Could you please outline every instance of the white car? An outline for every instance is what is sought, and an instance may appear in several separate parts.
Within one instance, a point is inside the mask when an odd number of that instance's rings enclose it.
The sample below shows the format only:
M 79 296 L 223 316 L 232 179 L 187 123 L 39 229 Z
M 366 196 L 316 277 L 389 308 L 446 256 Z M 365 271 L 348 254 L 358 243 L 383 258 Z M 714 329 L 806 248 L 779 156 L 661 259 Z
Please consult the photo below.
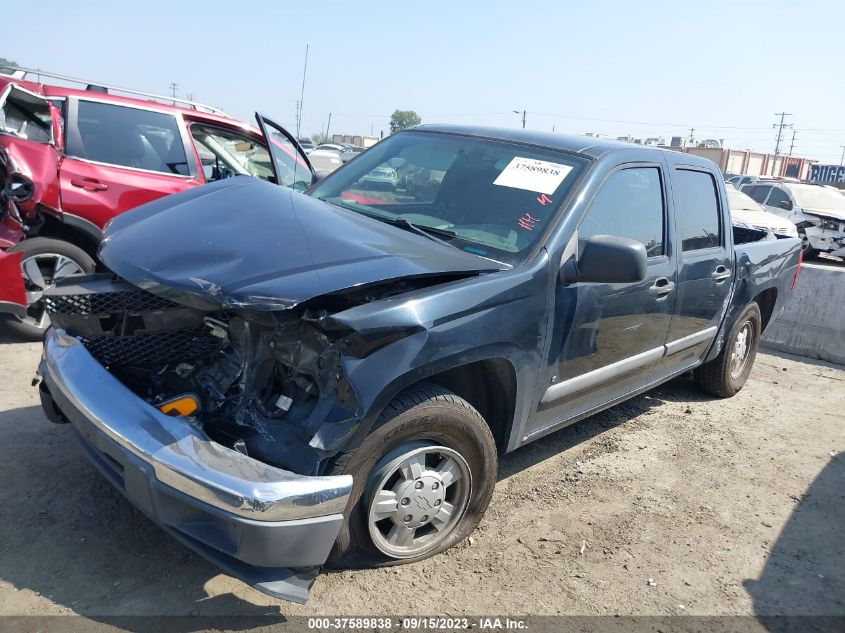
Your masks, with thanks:
M 359 183 L 384 184 L 394 187 L 397 186 L 399 180 L 397 171 L 392 166 L 386 165 L 382 165 L 377 167 L 361 178 Z
M 750 197 L 737 189 L 730 183 L 726 183 L 727 196 L 733 225 L 745 228 L 768 231 L 777 235 L 792 237 L 798 237 L 798 232 L 795 224 L 773 213 L 767 211 Z
M 342 166 L 343 162 L 339 153 L 333 150 L 321 149 L 319 147 L 308 153 L 308 158 L 315 170 L 322 175 L 329 173 Z
M 749 195 L 757 202 L 763 205 L 766 210 L 789 220 L 797 226 L 798 232 L 804 243 L 804 258 L 812 258 L 823 252 L 845 258 L 845 197 L 836 190 L 821 185 L 789 182 L 758 182 L 741 187 L 741 191 Z

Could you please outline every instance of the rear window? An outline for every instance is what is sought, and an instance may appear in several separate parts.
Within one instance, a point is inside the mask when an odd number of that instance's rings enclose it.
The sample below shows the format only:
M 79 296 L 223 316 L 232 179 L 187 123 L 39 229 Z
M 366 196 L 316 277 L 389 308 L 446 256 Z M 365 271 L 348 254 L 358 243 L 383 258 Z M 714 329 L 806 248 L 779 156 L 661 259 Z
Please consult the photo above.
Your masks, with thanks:
M 128 167 L 169 174 L 188 175 L 189 171 L 184 147 L 175 115 L 116 105 L 81 100 L 78 104 L 78 112 L 76 133 L 68 133 L 67 153 L 76 157 L 117 166 Z
M 677 216 L 678 234 L 681 241 L 682 251 L 686 252 L 721 246 L 720 214 L 716 184 L 710 173 L 690 170 L 676 170 L 675 175 L 676 186 L 679 194 L 680 207 Z

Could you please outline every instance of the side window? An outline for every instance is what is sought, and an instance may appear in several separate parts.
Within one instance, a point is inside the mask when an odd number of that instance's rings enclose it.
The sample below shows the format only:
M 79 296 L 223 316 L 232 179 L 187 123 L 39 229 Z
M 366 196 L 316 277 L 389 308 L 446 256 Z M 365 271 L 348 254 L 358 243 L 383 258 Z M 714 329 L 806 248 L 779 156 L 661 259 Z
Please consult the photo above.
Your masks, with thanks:
M 752 191 L 746 191 L 753 200 L 761 204 L 765 201 L 771 188 L 770 186 L 758 185 L 747 188 Z
M 130 167 L 169 174 L 188 175 L 189 171 L 184 147 L 175 115 L 123 106 L 80 100 L 78 104 L 77 127 L 78 134 L 68 134 L 67 153 L 72 156 L 117 166 Z
M 679 200 L 679 208 L 677 212 L 677 226 L 683 252 L 716 247 L 721 244 L 720 211 L 715 181 L 710 173 L 679 169 L 674 172 Z
M 632 239 L 644 244 L 649 257 L 664 255 L 664 204 L 660 173 L 656 167 L 624 169 L 615 173 L 605 182 L 592 203 L 578 231 L 579 243 L 579 254 L 587 238 L 597 235 L 610 235 Z
M 257 141 L 245 135 L 221 128 L 193 124 L 190 128 L 191 135 L 194 140 L 206 180 L 210 182 L 239 175 L 246 175 L 260 178 L 264 180 L 272 180 L 274 176 L 270 155 L 266 147 Z
M 791 206 L 789 196 L 781 189 L 777 187 L 772 187 L 772 191 L 766 203 L 767 205 L 784 209 Z

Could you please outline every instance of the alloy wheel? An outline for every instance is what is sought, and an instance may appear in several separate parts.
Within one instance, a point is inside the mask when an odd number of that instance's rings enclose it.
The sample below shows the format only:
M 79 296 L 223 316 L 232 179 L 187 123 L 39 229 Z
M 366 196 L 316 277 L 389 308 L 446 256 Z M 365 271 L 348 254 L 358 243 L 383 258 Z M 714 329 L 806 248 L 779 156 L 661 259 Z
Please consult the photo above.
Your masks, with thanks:
M 379 462 L 374 469 L 369 488 L 368 530 L 373 543 L 382 553 L 397 559 L 416 557 L 433 550 L 451 534 L 466 510 L 472 487 L 470 470 L 466 461 L 457 451 L 438 445 L 427 445 L 417 442 L 399 446 Z
M 49 317 L 44 307 L 42 298 L 45 290 L 57 281 L 68 276 L 84 272 L 79 263 L 63 255 L 55 253 L 42 253 L 25 257 L 21 262 L 22 274 L 25 286 L 27 306 L 27 315 L 19 319 L 44 331 L 49 325 Z

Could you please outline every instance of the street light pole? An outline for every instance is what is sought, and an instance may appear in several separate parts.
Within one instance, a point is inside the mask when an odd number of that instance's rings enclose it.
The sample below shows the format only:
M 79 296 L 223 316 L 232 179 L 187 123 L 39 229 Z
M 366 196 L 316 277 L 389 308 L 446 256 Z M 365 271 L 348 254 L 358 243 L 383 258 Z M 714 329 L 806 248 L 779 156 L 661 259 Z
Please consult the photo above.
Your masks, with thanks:
M 513 110 L 513 113 L 520 115 L 521 113 L 522 125 L 522 129 L 525 129 L 526 125 L 526 110 L 522 110 L 521 112 L 518 110 Z

